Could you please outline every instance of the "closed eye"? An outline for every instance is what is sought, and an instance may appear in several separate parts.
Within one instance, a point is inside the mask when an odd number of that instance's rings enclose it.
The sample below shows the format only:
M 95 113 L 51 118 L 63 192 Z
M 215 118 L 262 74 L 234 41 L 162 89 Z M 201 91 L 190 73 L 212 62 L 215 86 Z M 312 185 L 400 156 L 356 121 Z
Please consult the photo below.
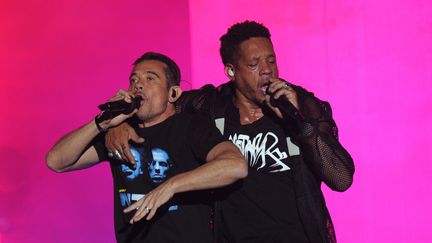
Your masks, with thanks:
M 256 63 L 252 64 L 248 64 L 249 69 L 250 68 L 254 68 L 257 67 L 258 64 Z

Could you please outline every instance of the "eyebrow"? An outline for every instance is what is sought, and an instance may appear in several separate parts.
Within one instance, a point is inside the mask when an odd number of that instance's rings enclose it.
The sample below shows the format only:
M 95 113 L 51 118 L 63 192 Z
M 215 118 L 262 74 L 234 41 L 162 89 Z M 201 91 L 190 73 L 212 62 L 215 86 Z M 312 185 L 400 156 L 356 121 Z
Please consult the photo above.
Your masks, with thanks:
M 152 71 L 147 71 L 143 72 L 146 74 L 150 74 L 154 75 L 160 79 L 160 77 L 156 72 Z M 133 76 L 138 76 L 137 72 L 134 71 L 129 77 L 130 80 Z
M 155 72 L 151 71 L 147 71 L 144 73 L 148 74 L 152 74 L 158 77 L 159 78 L 161 77 Z
M 272 54 L 261 56 L 253 56 L 249 59 L 254 60 L 258 60 L 262 57 L 267 58 L 276 57 L 276 56 L 273 52 Z

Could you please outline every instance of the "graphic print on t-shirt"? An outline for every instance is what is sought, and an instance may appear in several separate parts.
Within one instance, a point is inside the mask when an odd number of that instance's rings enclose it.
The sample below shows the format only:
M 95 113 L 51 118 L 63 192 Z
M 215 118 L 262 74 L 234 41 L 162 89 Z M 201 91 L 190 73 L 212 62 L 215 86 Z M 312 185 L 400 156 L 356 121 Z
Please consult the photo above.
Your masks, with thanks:
M 152 157 L 151 161 L 148 162 L 148 169 L 149 175 L 153 183 L 157 183 L 158 184 L 162 182 L 167 178 L 167 174 L 172 166 L 169 155 L 168 156 L 167 152 L 159 148 L 156 148 L 152 149 Z
M 229 136 L 229 140 L 231 140 L 240 150 L 246 160 L 249 161 L 249 166 L 256 169 L 257 171 L 261 169 L 266 168 L 270 170 L 269 173 L 281 172 L 289 170 L 291 168 L 282 161 L 288 157 L 287 153 L 280 151 L 278 146 L 279 140 L 275 134 L 271 132 L 268 132 L 264 135 L 263 133 L 259 133 L 254 137 L 252 138 L 248 135 L 235 133 Z
M 133 156 L 135 160 L 136 164 L 135 163 L 135 168 L 131 168 L 128 164 L 124 163 L 121 164 L 121 171 L 123 175 L 124 173 L 127 180 L 131 181 L 135 179 L 141 174 L 143 174 L 142 168 L 143 166 L 143 161 L 142 161 L 144 157 L 138 149 L 134 147 L 131 147 L 130 149 Z
M 135 167 L 132 169 L 130 164 L 124 163 L 121 164 L 121 172 L 127 180 L 132 181 L 136 179 L 139 175 L 143 174 L 143 169 L 147 169 L 148 175 L 153 183 L 159 184 L 165 180 L 169 171 L 172 166 L 168 153 L 162 149 L 158 148 L 153 148 L 151 151 L 151 155 L 148 161 L 143 161 L 146 157 L 142 151 L 134 147 L 131 147 L 131 152 L 136 162 Z
M 143 175 L 143 170 L 147 171 L 146 176 L 148 176 L 154 185 L 156 186 L 166 180 L 169 170 L 173 167 L 170 157 L 166 151 L 160 148 L 155 148 L 151 149 L 151 156 L 145 156 L 145 152 L 141 149 L 136 148 L 131 145 L 131 152 L 136 162 L 134 168 L 130 168 L 131 164 L 121 163 L 121 174 L 125 177 L 127 181 L 135 181 L 141 175 Z M 120 202 L 122 207 L 126 207 L 145 196 L 145 194 L 133 193 L 129 192 L 124 188 L 119 189 Z M 177 205 L 173 205 L 169 207 L 168 211 L 172 211 L 177 210 L 178 206 Z M 142 187 L 146 186 L 143 182 Z

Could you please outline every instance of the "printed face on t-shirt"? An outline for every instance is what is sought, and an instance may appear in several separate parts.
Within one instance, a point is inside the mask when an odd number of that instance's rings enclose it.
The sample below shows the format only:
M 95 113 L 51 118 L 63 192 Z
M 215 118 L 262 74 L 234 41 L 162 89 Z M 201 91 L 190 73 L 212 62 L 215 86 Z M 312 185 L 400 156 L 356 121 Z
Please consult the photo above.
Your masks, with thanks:
M 149 175 L 151 179 L 154 183 L 159 183 L 166 179 L 168 170 L 171 166 L 171 163 L 170 163 L 168 154 L 163 150 L 158 148 L 154 148 L 156 149 L 152 149 L 152 152 L 153 160 L 149 162 L 149 166 L 148 167 L 149 171 Z
M 121 172 L 122 172 L 127 174 L 126 178 L 129 180 L 132 180 L 139 176 L 139 175 L 143 173 L 142 170 L 142 157 L 139 152 L 136 148 L 131 147 L 131 152 L 136 162 L 135 169 L 133 169 L 127 165 L 125 164 L 121 164 Z

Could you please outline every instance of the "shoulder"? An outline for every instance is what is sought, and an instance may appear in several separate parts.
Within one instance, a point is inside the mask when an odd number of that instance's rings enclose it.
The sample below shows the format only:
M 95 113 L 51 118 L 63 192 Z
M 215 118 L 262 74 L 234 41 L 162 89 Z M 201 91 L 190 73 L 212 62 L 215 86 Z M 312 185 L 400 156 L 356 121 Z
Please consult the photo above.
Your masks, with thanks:
M 310 91 L 309 91 L 302 87 L 297 85 L 291 84 L 291 85 L 296 92 L 297 94 L 297 98 L 299 103 L 300 109 L 304 116 L 314 118 L 316 119 L 322 116 L 326 116 L 330 117 L 332 116 L 332 112 L 330 104 L 326 101 L 322 100 L 318 98 Z
M 193 125 L 195 124 L 196 125 L 200 123 L 204 123 L 210 122 L 212 121 L 208 115 L 204 113 L 198 112 L 192 113 L 182 112 L 184 113 L 179 113 L 174 115 L 173 120 L 175 123 L 179 123 L 179 122 L 183 123 L 187 122 L 186 123 Z
M 192 113 L 203 110 L 207 110 L 208 102 L 209 98 L 213 96 L 217 93 L 217 89 L 213 85 L 209 84 L 199 89 L 187 91 L 184 92 L 176 103 L 176 109 L 177 113 L 187 112 Z
M 218 116 L 219 113 L 223 112 L 227 99 L 232 93 L 232 82 L 227 83 L 223 84 L 218 87 L 208 84 L 199 89 L 184 92 L 180 98 L 176 103 L 176 109 L 177 113 L 181 113 L 185 112 L 190 113 L 194 113 L 199 112 L 207 114 L 213 117 Z

